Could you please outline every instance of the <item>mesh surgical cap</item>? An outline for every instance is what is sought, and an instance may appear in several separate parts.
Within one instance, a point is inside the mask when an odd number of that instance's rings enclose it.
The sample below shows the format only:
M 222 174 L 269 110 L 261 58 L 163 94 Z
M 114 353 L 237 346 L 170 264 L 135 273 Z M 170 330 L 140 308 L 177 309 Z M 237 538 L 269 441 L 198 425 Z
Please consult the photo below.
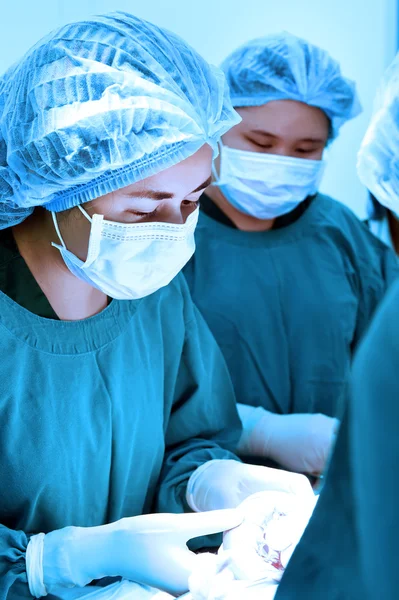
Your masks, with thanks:
M 376 97 L 375 106 L 375 111 L 360 148 L 357 167 L 359 177 L 363 184 L 368 188 L 381 204 L 399 215 L 399 53 L 386 71 Z
M 209 65 L 189 46 L 177 36 L 127 13 L 116 12 L 86 21 L 70 24 L 50 34 L 36 45 L 0 79 L 0 229 L 22 222 L 39 204 L 56 212 L 67 209 L 143 179 L 178 163 L 196 152 L 203 144 L 208 143 L 215 149 L 221 135 L 240 120 L 228 98 L 228 89 L 222 71 Z
M 353 82 L 342 76 L 339 65 L 327 52 L 287 32 L 283 32 L 256 39 L 242 46 L 229 55 L 222 65 L 230 88 L 230 94 L 234 107 L 259 106 L 275 100 L 294 100 L 316 107 L 324 111 L 331 123 L 330 139 L 335 138 L 340 127 L 347 121 L 357 116 L 362 110 Z

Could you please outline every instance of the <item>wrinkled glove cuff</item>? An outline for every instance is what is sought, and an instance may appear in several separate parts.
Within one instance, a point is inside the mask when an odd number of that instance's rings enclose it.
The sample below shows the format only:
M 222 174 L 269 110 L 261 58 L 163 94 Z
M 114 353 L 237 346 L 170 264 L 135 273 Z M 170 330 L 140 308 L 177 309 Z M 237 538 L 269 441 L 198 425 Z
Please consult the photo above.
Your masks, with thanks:
M 47 595 L 47 591 L 44 583 L 43 560 L 43 553 L 45 533 L 40 533 L 31 537 L 26 550 L 26 569 L 29 588 L 31 595 L 36 598 L 39 598 Z

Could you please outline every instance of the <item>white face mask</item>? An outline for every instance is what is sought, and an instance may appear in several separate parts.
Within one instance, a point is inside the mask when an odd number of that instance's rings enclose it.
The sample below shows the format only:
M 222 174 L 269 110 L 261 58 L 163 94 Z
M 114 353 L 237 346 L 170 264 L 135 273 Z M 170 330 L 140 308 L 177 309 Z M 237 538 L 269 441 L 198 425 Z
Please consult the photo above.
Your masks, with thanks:
M 309 196 L 317 192 L 326 163 L 322 160 L 311 160 L 277 155 L 252 152 L 240 150 L 221 145 L 220 166 L 220 173 L 218 178 L 214 168 L 215 185 L 219 186 L 223 194 L 232 206 L 244 213 L 260 219 L 273 219 L 291 211 Z
M 62 245 L 53 244 L 60 252 L 67 267 L 74 275 L 100 290 L 110 297 L 117 299 L 138 299 L 146 296 L 169 284 L 193 255 L 195 248 L 194 233 L 198 218 L 198 209 L 188 217 L 185 224 L 155 223 L 143 223 L 127 224 L 108 221 L 101 215 L 96 214 L 91 218 L 80 205 L 80 210 L 91 223 L 88 251 L 86 262 L 82 261 L 67 249 L 60 233 L 55 213 L 51 213 L 55 228 Z

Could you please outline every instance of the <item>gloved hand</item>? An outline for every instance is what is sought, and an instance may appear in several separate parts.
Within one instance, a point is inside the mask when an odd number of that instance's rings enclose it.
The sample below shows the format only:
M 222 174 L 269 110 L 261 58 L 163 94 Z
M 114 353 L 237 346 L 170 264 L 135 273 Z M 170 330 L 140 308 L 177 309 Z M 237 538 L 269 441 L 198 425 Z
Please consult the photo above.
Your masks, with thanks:
M 249 496 L 259 491 L 280 491 L 298 495 L 302 497 L 313 497 L 314 495 L 308 479 L 303 475 L 266 467 L 246 464 L 233 460 L 212 460 L 197 468 L 191 476 L 187 488 L 186 498 L 189 505 L 193 510 L 198 512 L 228 508 L 235 508 Z
M 240 505 L 239 510 L 244 514 L 244 521 L 240 526 L 224 534 L 223 547 L 223 553 L 219 550 L 219 555 L 225 553 L 230 559 L 229 568 L 237 579 L 241 579 L 254 581 L 262 579 L 272 582 L 279 582 L 295 549 L 301 538 L 314 510 L 318 497 L 314 495 L 305 497 L 279 492 L 272 492 L 268 491 L 255 494 L 249 497 Z
M 185 542 L 194 537 L 225 531 L 237 526 L 242 522 L 242 515 L 237 511 L 217 511 L 206 514 L 155 514 L 126 518 L 111 524 L 91 528 L 69 527 L 54 531 L 46 535 L 40 534 L 32 537 L 27 548 L 27 570 L 29 586 L 32 594 L 38 597 L 55 589 L 60 585 L 65 587 L 84 586 L 95 579 L 117 576 L 154 587 L 175 594 L 180 594 L 188 590 L 188 578 L 194 567 L 197 556 L 188 550 Z
M 240 456 L 250 455 L 271 458 L 282 466 L 296 472 L 317 475 L 323 474 L 339 425 L 339 420 L 320 414 L 300 414 L 278 415 L 269 412 L 260 407 L 256 408 L 240 404 L 238 406 L 241 420 L 243 424 L 243 433 L 237 451 Z
M 189 586 L 191 594 L 190 600 L 272 600 L 277 590 L 277 585 L 267 581 L 242 580 L 236 579 L 234 574 L 231 569 L 234 558 L 231 554 L 220 549 L 218 555 L 210 554 L 211 555 L 204 554 L 198 555 L 199 560 L 194 571 L 189 578 Z

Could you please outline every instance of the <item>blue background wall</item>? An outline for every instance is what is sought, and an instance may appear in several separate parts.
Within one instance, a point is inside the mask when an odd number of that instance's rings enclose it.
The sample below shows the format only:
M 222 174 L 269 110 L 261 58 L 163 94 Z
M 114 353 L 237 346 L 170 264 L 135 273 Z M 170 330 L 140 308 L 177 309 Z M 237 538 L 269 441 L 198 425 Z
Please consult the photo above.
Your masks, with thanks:
M 361 216 L 365 215 L 366 193 L 357 179 L 355 171 L 356 153 L 371 114 L 374 94 L 381 74 L 394 55 L 397 45 L 397 0 L 196 0 L 147 0 L 139 2 L 131 0 L 22 0 L 0 0 L 0 73 L 16 60 L 40 37 L 52 29 L 68 21 L 84 18 L 92 14 L 119 9 L 129 11 L 175 31 L 184 37 L 210 61 L 217 64 L 233 49 L 250 38 L 283 29 L 306 38 L 328 50 L 341 64 L 344 73 L 357 81 L 365 112 L 353 122 L 345 126 L 340 137 L 331 149 L 328 167 L 323 184 L 323 190 L 352 207 Z

